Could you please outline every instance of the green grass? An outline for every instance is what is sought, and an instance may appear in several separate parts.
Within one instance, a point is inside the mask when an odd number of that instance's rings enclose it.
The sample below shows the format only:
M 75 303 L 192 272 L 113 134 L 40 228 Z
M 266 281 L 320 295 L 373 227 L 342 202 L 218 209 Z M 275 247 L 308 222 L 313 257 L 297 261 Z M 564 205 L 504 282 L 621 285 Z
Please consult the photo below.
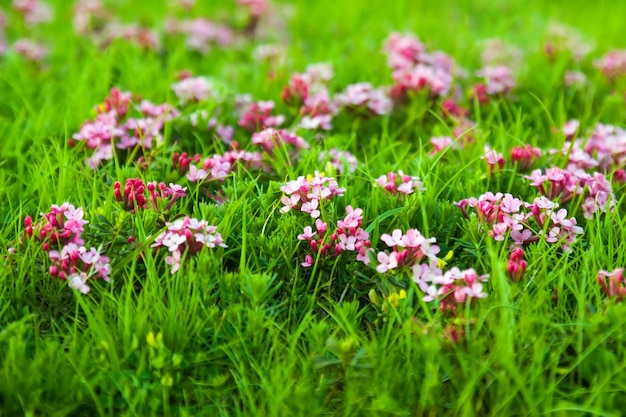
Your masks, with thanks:
M 216 49 L 204 56 L 187 51 L 179 38 L 166 38 L 162 53 L 146 51 L 121 40 L 102 50 L 72 32 L 70 1 L 53 0 L 57 18 L 48 25 L 27 30 L 13 13 L 6 35 L 11 41 L 27 34 L 49 43 L 52 53 L 44 65 L 31 64 L 12 53 L 0 59 L 0 299 L 0 416 L 178 416 L 397 415 L 401 416 L 488 415 L 620 416 L 626 408 L 626 306 L 607 298 L 596 281 L 597 271 L 626 266 L 624 186 L 614 182 L 617 210 L 585 220 L 577 202 L 564 205 L 585 230 L 568 254 L 543 241 L 525 248 L 528 270 L 520 283 L 507 278 L 508 244 L 491 240 L 452 203 L 490 191 L 509 192 L 530 202 L 537 194 L 510 164 L 491 177 L 482 157 L 484 143 L 508 156 L 510 148 L 527 143 L 546 149 L 562 147 L 564 136 L 552 132 L 569 119 L 578 118 L 585 130 L 598 122 L 626 125 L 624 83 L 609 85 L 591 63 L 606 51 L 626 47 L 622 31 L 626 3 L 573 1 L 370 1 L 332 0 L 275 2 L 285 16 L 282 30 L 269 31 L 267 42 L 285 42 L 287 62 L 270 77 L 268 64 L 253 59 L 253 40 L 235 48 Z M 315 62 L 332 62 L 336 74 L 330 85 L 332 93 L 360 80 L 386 86 L 392 82 L 380 45 L 391 31 L 415 32 L 430 50 L 442 49 L 473 73 L 480 65 L 481 41 L 497 37 L 524 50 L 517 86 L 509 100 L 499 99 L 482 108 L 464 100 L 478 124 L 475 143 L 464 150 L 431 156 L 430 136 L 450 134 L 450 124 L 419 102 L 390 116 L 368 120 L 340 114 L 323 141 L 304 136 L 313 147 L 291 163 L 277 156 L 271 175 L 242 169 L 219 186 L 230 201 L 220 206 L 175 174 L 170 163 L 173 149 L 196 151 L 207 157 L 226 148 L 202 132 L 180 134 L 175 125 L 166 127 L 165 142 L 146 172 L 119 156 L 93 171 L 84 165 L 86 147 L 70 147 L 67 141 L 114 86 L 156 102 L 177 102 L 170 88 L 179 70 L 188 69 L 219 82 L 229 107 L 236 93 L 251 93 L 255 99 L 274 99 L 280 113 L 291 114 L 279 96 L 290 75 Z M 322 217 L 333 225 L 349 205 L 362 208 L 373 248 L 384 249 L 380 236 L 395 229 L 418 228 L 426 237 L 436 237 L 442 255 L 454 250 L 449 266 L 472 267 L 491 276 L 485 287 L 488 297 L 460 307 L 455 325 L 466 334 L 459 344 L 442 336 L 452 320 L 427 302 L 406 273 L 389 277 L 344 257 L 309 269 L 299 266 L 308 248 L 296 237 L 312 220 L 302 212 L 279 213 L 282 183 L 324 168 L 317 153 L 335 147 L 352 152 L 362 163 L 354 174 L 337 177 L 347 192 L 324 207 Z M 155 212 L 128 213 L 115 201 L 112 183 L 134 177 L 189 185 L 188 196 L 175 205 L 170 217 L 186 214 L 215 224 L 229 248 L 209 250 L 184 260 L 181 272 L 171 275 L 162 252 L 147 249 L 150 239 L 165 228 Z M 40 245 L 24 237 L 23 221 L 66 201 L 85 209 L 87 246 L 102 246 L 111 258 L 112 282 L 96 281 L 84 296 L 47 274 L 49 262 Z M 568 24 L 596 43 L 596 50 L 579 65 L 562 58 L 551 64 L 540 51 L 549 21 Z M 124 19 L 162 28 L 167 2 L 114 1 L 106 3 Z M 391 198 L 372 185 L 375 178 L 397 169 L 422 178 L 426 190 L 404 198 Z M 242 24 L 246 16 L 229 1 L 199 2 L 192 13 Z M 565 68 L 584 69 L 590 80 L 588 88 L 564 90 L 561 80 Z M 405 288 L 407 299 L 375 305 L 368 294 L 373 288 L 379 296 Z M 250 150 L 249 134 L 239 129 L 235 139 Z M 537 166 L 551 167 L 553 159 L 543 155 Z M 18 254 L 5 257 L 11 245 L 19 248 Z M 138 244 L 125 243 L 131 233 Z

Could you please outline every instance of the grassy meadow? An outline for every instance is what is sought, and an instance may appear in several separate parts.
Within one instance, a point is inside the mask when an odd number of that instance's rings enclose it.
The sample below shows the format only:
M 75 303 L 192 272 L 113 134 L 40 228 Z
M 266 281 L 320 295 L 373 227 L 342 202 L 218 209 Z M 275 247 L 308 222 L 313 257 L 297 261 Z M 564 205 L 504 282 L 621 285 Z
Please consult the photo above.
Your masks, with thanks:
M 622 416 L 626 405 L 626 285 L 622 273 L 626 263 L 626 43 L 623 32 L 626 1 L 552 1 L 298 0 L 130 1 L 7 0 L 0 4 L 0 417 L 7 416 Z

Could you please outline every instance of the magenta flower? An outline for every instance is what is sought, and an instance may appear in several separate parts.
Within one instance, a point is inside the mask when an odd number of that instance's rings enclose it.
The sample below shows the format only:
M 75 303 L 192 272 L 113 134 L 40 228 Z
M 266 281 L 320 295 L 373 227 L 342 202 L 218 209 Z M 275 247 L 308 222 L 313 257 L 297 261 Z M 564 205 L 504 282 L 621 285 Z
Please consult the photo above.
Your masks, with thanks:
M 398 195 L 403 194 L 405 195 L 412 194 L 416 189 L 420 191 L 426 191 L 419 177 L 405 175 L 400 169 L 397 173 L 391 172 L 376 179 L 374 185 L 382 187 L 387 192 L 392 195 Z

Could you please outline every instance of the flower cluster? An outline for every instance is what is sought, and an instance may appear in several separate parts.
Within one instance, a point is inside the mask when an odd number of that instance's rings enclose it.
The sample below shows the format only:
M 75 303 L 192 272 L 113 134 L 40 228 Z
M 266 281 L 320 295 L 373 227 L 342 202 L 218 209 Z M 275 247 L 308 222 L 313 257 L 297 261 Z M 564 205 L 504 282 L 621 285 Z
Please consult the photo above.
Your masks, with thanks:
M 321 200 L 329 200 L 336 196 L 343 196 L 345 189 L 339 187 L 335 179 L 326 176 L 322 173 L 315 171 L 315 176 L 300 176 L 297 180 L 291 181 L 280 187 L 280 190 L 285 194 L 281 201 L 284 206 L 280 210 L 283 214 L 293 209 L 309 214 L 313 218 L 317 218 L 321 215 L 320 208 Z
M 163 141 L 162 132 L 165 122 L 178 116 L 178 111 L 167 104 L 156 105 L 146 100 L 140 101 L 138 108 L 141 118 L 128 117 L 128 113 L 132 103 L 132 95 L 113 88 L 103 104 L 96 107 L 97 115 L 95 119 L 86 121 L 81 127 L 80 131 L 71 137 L 77 141 L 84 141 L 89 148 L 94 150 L 93 154 L 85 160 L 86 164 L 94 169 L 104 160 L 109 160 L 113 158 L 113 147 L 123 150 L 139 147 L 143 149 L 149 149 L 155 144 Z
M 493 174 L 497 169 L 502 169 L 505 164 L 505 161 L 503 155 L 496 151 L 490 148 L 489 146 L 485 145 L 484 149 L 484 153 L 483 158 L 489 166 L 490 174 Z
M 42 23 L 50 22 L 54 17 L 53 11 L 48 4 L 40 0 L 13 0 L 13 9 L 23 16 L 25 23 L 29 26 L 35 26 Z
M 626 50 L 615 50 L 607 53 L 593 64 L 595 65 L 609 81 L 613 81 L 626 75 Z
M 548 27 L 547 39 L 544 44 L 544 52 L 550 60 L 554 60 L 557 55 L 565 53 L 571 56 L 575 61 L 579 62 L 594 49 L 594 45 L 590 42 L 584 39 L 582 35 L 573 28 L 561 24 L 551 23 Z
M 542 196 L 537 198 L 530 204 L 508 194 L 487 192 L 478 198 L 465 199 L 455 203 L 462 211 L 464 215 L 468 218 L 467 207 L 471 207 L 475 210 L 481 225 L 489 227 L 488 233 L 495 241 L 504 241 L 508 234 L 517 246 L 537 241 L 541 239 L 549 243 L 563 244 L 563 250 L 568 250 L 570 245 L 574 242 L 576 235 L 583 233 L 583 229 L 578 226 L 575 217 L 567 218 L 567 210 L 558 208 L 558 204 Z
M 266 128 L 277 127 L 283 124 L 285 120 L 285 116 L 281 115 L 272 115 L 275 105 L 274 101 L 262 101 L 254 102 L 243 96 L 238 104 L 241 114 L 238 123 L 239 126 L 248 131 L 253 133 Z
M 273 156 L 275 148 L 280 148 L 287 144 L 292 146 L 299 150 L 302 149 L 308 149 L 309 145 L 303 138 L 284 129 L 278 129 L 268 128 L 253 134 L 252 137 L 252 144 L 260 146 L 268 155 Z
M 603 174 L 596 172 L 592 175 L 578 169 L 571 171 L 556 167 L 545 169 L 545 174 L 540 170 L 533 170 L 530 176 L 524 176 L 531 181 L 530 185 L 538 188 L 541 194 L 552 200 L 559 199 L 561 203 L 569 202 L 575 195 L 584 195 L 584 201 L 582 205 L 583 213 L 585 218 L 592 218 L 595 212 L 601 212 L 614 211 L 616 199 L 612 192 L 610 183 Z
M 166 247 L 170 255 L 165 260 L 168 265 L 171 265 L 171 273 L 173 274 L 180 269 L 182 258 L 185 253 L 189 256 L 195 255 L 205 247 L 211 248 L 220 247 L 226 248 L 221 235 L 217 230 L 215 226 L 210 226 L 205 220 L 199 220 L 185 216 L 184 218 L 178 219 L 173 222 L 166 223 L 167 230 L 158 235 L 151 247 L 156 248 Z
M 461 270 L 457 267 L 453 267 L 444 273 L 437 269 L 427 268 L 419 265 L 414 268 L 414 274 L 413 279 L 418 285 L 422 292 L 426 294 L 422 299 L 426 302 L 439 301 L 439 307 L 442 312 L 455 313 L 458 304 L 464 304 L 475 299 L 486 298 L 487 294 L 483 290 L 483 283 L 488 280 L 488 275 L 478 275 L 474 269 Z
M 335 98 L 337 105 L 350 111 L 362 113 L 377 116 L 385 115 L 390 113 L 392 109 L 392 102 L 389 97 L 387 91 L 383 88 L 374 88 L 370 83 L 364 82 L 348 85 L 343 92 L 336 95 Z
M 531 167 L 541 155 L 541 150 L 526 143 L 524 146 L 515 147 L 511 149 L 510 154 L 512 163 L 519 166 L 519 171 L 525 171 Z
M 125 209 L 132 213 L 142 209 L 151 209 L 155 211 L 161 211 L 165 205 L 164 211 L 168 211 L 179 198 L 186 196 L 186 189 L 179 185 L 170 183 L 168 187 L 163 181 L 157 184 L 156 181 L 145 184 L 143 180 L 139 178 L 130 178 L 126 180 L 123 191 L 122 191 L 120 182 L 115 182 L 114 187 L 114 194 L 116 201 L 123 203 Z
M 185 43 L 188 49 L 205 54 L 209 52 L 213 46 L 225 47 L 234 44 L 237 37 L 233 30 L 226 25 L 203 18 L 198 18 L 190 20 L 170 20 L 166 22 L 166 32 L 173 34 L 182 34 L 185 38 Z
M 212 92 L 212 86 L 207 78 L 201 76 L 199 77 L 187 77 L 173 84 L 171 87 L 174 93 L 182 104 L 185 104 L 189 102 L 199 102 L 208 98 Z
M 496 66 L 485 66 L 476 74 L 484 79 L 485 92 L 489 95 L 508 94 L 515 86 L 515 80 L 513 77 L 511 69 L 508 66 L 502 65 Z
M 400 169 L 397 173 L 391 172 L 381 176 L 375 180 L 374 186 L 380 186 L 387 192 L 392 195 L 398 195 L 402 194 L 406 195 L 411 194 L 416 190 L 421 191 L 426 191 L 419 177 L 406 175 Z
M 388 58 L 388 63 L 393 71 L 392 77 L 394 82 L 390 92 L 391 98 L 398 102 L 405 100 L 408 94 L 426 90 L 430 96 L 446 96 L 452 87 L 454 65 L 454 59 L 442 52 L 427 53 L 423 44 L 414 35 L 404 35 L 397 33 L 391 33 L 384 43 L 384 50 Z
M 618 268 L 611 272 L 600 270 L 597 277 L 599 283 L 607 296 L 614 298 L 620 303 L 626 296 L 626 281 L 623 276 L 624 268 Z
M 357 253 L 356 260 L 368 265 L 369 261 L 368 251 L 370 246 L 369 233 L 362 229 L 362 209 L 358 208 L 355 209 L 351 206 L 346 206 L 346 217 L 342 220 L 338 220 L 336 229 L 328 238 L 327 229 L 327 224 L 319 219 L 315 221 L 316 232 L 313 231 L 311 226 L 305 226 L 303 233 L 298 235 L 298 239 L 308 241 L 310 248 L 313 252 L 313 256 L 308 254 L 305 256 L 305 260 L 300 264 L 304 267 L 311 267 L 315 264 L 314 256 L 318 255 L 322 258 L 327 257 L 334 257 L 338 256 L 345 251 Z
M 49 213 L 41 213 L 42 219 L 39 223 L 33 223 L 33 219 L 29 216 L 25 218 L 24 223 L 26 236 L 42 243 L 42 248 L 47 254 L 52 263 L 48 270 L 51 276 L 67 281 L 70 286 L 85 294 L 90 290 L 87 280 L 101 278 L 108 281 L 111 270 L 109 263 L 109 259 L 94 248 L 87 249 L 82 238 L 84 227 L 89 222 L 83 219 L 84 213 L 82 208 L 76 208 L 66 201 L 61 206 L 53 205 Z
M 378 264 L 376 270 L 381 273 L 396 269 L 409 268 L 417 266 L 420 267 L 421 262 L 426 262 L 426 267 L 435 269 L 437 264 L 437 255 L 440 251 L 439 246 L 435 245 L 436 239 L 434 238 L 426 239 L 417 229 L 409 229 L 405 234 L 399 229 L 395 229 L 391 235 L 386 234 L 381 235 L 381 239 L 388 247 L 392 249 L 391 253 L 385 252 L 379 252 L 377 255 Z
M 321 162 L 330 157 L 330 161 L 328 162 L 338 174 L 351 173 L 355 172 L 359 164 L 358 161 L 354 155 L 347 151 L 342 151 L 336 148 L 332 148 L 327 152 L 322 151 L 319 155 L 319 161 Z

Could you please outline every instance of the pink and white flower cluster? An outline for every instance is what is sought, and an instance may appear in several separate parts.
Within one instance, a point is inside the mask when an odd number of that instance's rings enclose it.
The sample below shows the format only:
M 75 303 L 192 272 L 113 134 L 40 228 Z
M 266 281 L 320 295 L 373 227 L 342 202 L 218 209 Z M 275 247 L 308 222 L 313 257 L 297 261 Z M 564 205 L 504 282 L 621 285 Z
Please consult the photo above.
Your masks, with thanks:
M 319 155 L 319 161 L 321 162 L 329 158 L 330 158 L 329 164 L 333 167 L 338 174 L 351 173 L 355 172 L 359 164 L 359 163 L 355 156 L 351 153 L 347 151 L 342 151 L 336 148 L 332 148 L 327 152 L 322 151 Z
M 110 280 L 109 276 L 111 271 L 109 259 L 94 248 L 86 248 L 82 237 L 84 226 L 89 222 L 83 219 L 84 213 L 82 207 L 76 208 L 71 204 L 65 201 L 61 206 L 53 205 L 49 213 L 41 213 L 42 220 L 35 224 L 30 216 L 26 217 L 24 221 L 26 236 L 42 243 L 42 249 L 47 252 L 52 264 L 49 268 L 50 275 L 67 281 L 70 286 L 85 294 L 89 292 L 88 280 L 102 278 L 106 281 Z
M 299 112 L 301 117 L 300 127 L 307 129 L 320 129 L 329 130 L 332 128 L 331 123 L 333 116 L 337 113 L 338 109 L 336 103 L 331 99 L 328 87 L 328 83 L 333 77 L 332 65 L 321 63 L 309 65 L 304 73 L 294 73 L 281 93 L 281 97 L 287 105 L 300 107 Z
M 355 209 L 351 206 L 346 206 L 346 217 L 342 220 L 338 220 L 336 229 L 328 238 L 327 229 L 327 224 L 318 218 L 315 223 L 316 231 L 315 233 L 311 226 L 305 226 L 303 233 L 298 235 L 298 239 L 308 241 L 313 255 L 309 254 L 305 255 L 305 260 L 300 264 L 304 267 L 310 267 L 314 265 L 315 261 L 315 256 L 320 256 L 320 258 L 335 257 L 346 251 L 357 253 L 356 260 L 361 262 L 366 265 L 370 262 L 368 254 L 370 244 L 369 233 L 361 228 L 363 219 L 362 214 L 362 209 L 358 208 Z
M 626 75 L 626 49 L 624 50 L 615 50 L 608 52 L 601 58 L 594 62 L 594 64 L 602 73 L 605 78 L 612 82 Z
M 474 209 L 481 225 L 489 228 L 488 233 L 495 241 L 504 241 L 509 235 L 515 244 L 519 246 L 541 240 L 551 243 L 562 245 L 564 250 L 568 250 L 578 234 L 583 234 L 583 229 L 577 223 L 574 217 L 568 218 L 567 209 L 558 209 L 559 205 L 543 196 L 537 198 L 531 203 L 525 202 L 508 194 L 488 192 L 476 198 L 465 199 L 455 203 L 462 211 L 465 217 L 468 217 L 467 206 Z
M 253 134 L 252 137 L 252 144 L 260 146 L 269 156 L 273 156 L 276 148 L 280 148 L 286 145 L 290 145 L 299 150 L 304 149 L 308 149 L 309 147 L 308 143 L 301 137 L 285 129 L 280 129 L 268 128 Z
M 301 176 L 296 180 L 291 181 L 281 186 L 280 189 L 284 194 L 281 201 L 283 205 L 280 211 L 285 213 L 293 209 L 299 211 L 310 214 L 311 218 L 316 218 L 320 217 L 321 202 L 324 200 L 329 200 L 336 196 L 343 196 L 345 189 L 340 187 L 334 178 L 327 177 L 316 170 L 314 176 Z
M 473 301 L 475 299 L 486 298 L 487 294 L 483 290 L 484 282 L 488 280 L 488 275 L 478 275 L 474 269 L 461 270 L 457 267 L 453 267 L 449 270 L 443 273 L 438 269 L 426 268 L 422 265 L 417 265 L 414 269 L 414 280 L 425 295 L 422 299 L 426 302 L 439 301 L 440 311 L 448 313 L 455 313 L 458 305 Z
M 349 111 L 363 113 L 375 116 L 380 116 L 388 114 L 392 111 L 393 105 L 388 93 L 385 88 L 374 88 L 370 83 L 364 82 L 348 85 L 344 91 L 336 95 L 335 100 L 338 106 Z
M 197 77 L 187 77 L 171 85 L 171 87 L 174 93 L 181 103 L 184 104 L 191 102 L 200 102 L 210 97 L 213 89 L 211 84 L 206 77 L 199 76 Z
M 423 300 L 427 302 L 439 300 L 441 312 L 455 312 L 457 304 L 476 298 L 483 298 L 487 296 L 483 291 L 483 282 L 487 280 L 487 275 L 480 276 L 472 269 L 462 271 L 454 267 L 444 273 L 438 266 L 437 254 L 441 251 L 434 238 L 425 238 L 417 229 L 408 229 L 405 234 L 399 229 L 395 229 L 391 235 L 383 234 L 380 239 L 392 250 L 379 252 L 377 256 L 378 264 L 375 269 L 380 273 L 406 269 L 410 270 L 413 280 L 424 294 Z
M 437 255 L 440 251 L 439 246 L 435 245 L 436 239 L 434 238 L 426 239 L 417 229 L 408 229 L 405 234 L 399 229 L 395 229 L 391 235 L 385 233 L 381 235 L 381 239 L 388 247 L 392 249 L 390 253 L 386 251 L 377 253 L 378 264 L 375 269 L 380 273 L 384 273 L 388 271 L 397 269 L 419 267 L 424 261 L 427 268 L 435 269 L 437 265 Z
M 404 35 L 397 33 L 391 33 L 384 43 L 384 50 L 388 58 L 388 63 L 392 70 L 393 85 L 390 92 L 391 98 L 399 102 L 405 100 L 408 94 L 426 90 L 430 96 L 443 97 L 449 94 L 452 86 L 455 64 L 454 59 L 445 53 L 438 51 L 431 53 L 427 53 L 425 47 L 418 38 L 413 35 Z
M 13 9 L 23 16 L 25 23 L 29 26 L 34 26 L 42 23 L 46 23 L 52 21 L 54 14 L 52 8 L 46 3 L 40 0 L 13 0 Z
M 530 185 L 538 188 L 541 194 L 552 200 L 558 199 L 561 203 L 565 203 L 571 200 L 575 195 L 584 195 L 584 200 L 582 206 L 584 217 L 588 219 L 593 217 L 596 212 L 601 212 L 614 211 L 616 199 L 612 192 L 610 183 L 603 174 L 596 172 L 589 174 L 580 169 L 571 170 L 566 170 L 556 167 L 546 169 L 544 174 L 541 170 L 533 170 L 530 176 L 524 176 L 531 181 Z
M 209 225 L 205 220 L 199 220 L 185 216 L 184 218 L 178 219 L 173 222 L 166 223 L 167 230 L 158 235 L 151 247 L 156 248 L 166 248 L 170 254 L 165 260 L 168 265 L 171 265 L 171 273 L 173 274 L 180 269 L 183 256 L 185 253 L 189 256 L 197 255 L 204 247 L 212 248 L 219 247 L 227 248 L 223 240 L 221 234 L 217 232 L 217 227 Z
M 178 199 L 186 196 L 186 189 L 179 185 L 170 183 L 169 187 L 163 182 L 157 183 L 156 181 L 145 183 L 141 178 L 130 178 L 126 180 L 123 192 L 119 181 L 114 183 L 114 194 L 116 201 L 123 203 L 125 209 L 132 213 L 142 209 L 151 209 L 158 212 L 162 210 L 168 211 Z
M 185 43 L 188 49 L 205 54 L 209 52 L 213 46 L 223 47 L 232 45 L 236 42 L 237 37 L 234 31 L 226 25 L 203 18 L 197 18 L 190 20 L 170 20 L 166 22 L 166 32 L 173 34 L 182 34 L 185 38 Z
M 162 132 L 165 122 L 178 116 L 178 110 L 166 104 L 156 105 L 146 100 L 140 101 L 138 108 L 141 118 L 127 117 L 132 101 L 132 94 L 113 88 L 103 104 L 96 107 L 98 114 L 95 119 L 86 121 L 81 127 L 79 132 L 74 134 L 72 138 L 77 141 L 84 141 L 89 148 L 94 150 L 93 154 L 85 160 L 86 164 L 94 169 L 103 161 L 112 159 L 114 145 L 117 149 L 125 150 L 137 147 L 144 149 L 149 149 L 163 140 Z
M 540 158 L 542 154 L 541 149 L 533 147 L 529 144 L 525 144 L 524 146 L 520 146 L 512 148 L 510 152 L 512 164 L 518 165 L 520 171 L 525 171 L 534 165 L 538 158 Z
M 237 105 L 240 112 L 240 116 L 237 124 L 244 129 L 252 133 L 268 128 L 277 127 L 283 124 L 285 120 L 285 115 L 272 115 L 275 105 L 274 101 L 262 101 L 254 102 L 246 96 L 240 96 Z
M 403 194 L 406 195 L 412 194 L 415 190 L 421 191 L 425 191 L 425 188 L 419 177 L 406 175 L 400 169 L 397 173 L 391 172 L 381 176 L 374 181 L 374 186 L 380 186 L 388 193 L 392 195 L 399 195 Z

